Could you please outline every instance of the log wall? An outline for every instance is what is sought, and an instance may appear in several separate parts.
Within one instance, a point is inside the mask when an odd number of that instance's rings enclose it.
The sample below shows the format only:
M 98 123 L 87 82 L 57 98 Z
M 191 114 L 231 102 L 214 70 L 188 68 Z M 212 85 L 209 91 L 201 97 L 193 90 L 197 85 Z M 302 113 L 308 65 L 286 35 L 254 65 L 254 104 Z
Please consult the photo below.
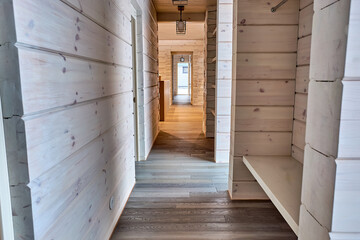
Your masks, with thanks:
M 350 87 L 352 74 L 346 75 L 345 68 L 349 67 L 350 72 L 355 69 L 349 66 L 354 63 L 354 58 L 346 60 L 349 64 L 345 64 L 345 59 L 348 39 L 347 30 L 349 26 L 349 17 L 350 1 L 344 0 L 337 1 L 331 0 L 314 0 L 314 10 L 311 45 L 308 104 L 307 109 L 304 168 L 301 202 L 299 240 L 330 240 L 329 232 L 334 232 L 333 239 L 356 239 L 360 235 L 342 235 L 341 232 L 355 232 L 359 225 L 359 220 L 344 217 L 343 213 L 348 216 L 353 215 L 355 210 L 351 205 L 356 196 L 343 194 L 344 186 L 350 183 L 342 180 L 352 178 L 355 182 L 358 177 L 350 173 L 347 168 L 349 162 L 355 163 L 352 167 L 355 172 L 356 162 L 350 161 L 341 161 L 349 157 L 358 156 L 353 152 L 344 149 L 356 142 L 354 136 L 348 137 L 345 148 L 341 148 L 341 135 L 347 132 L 344 127 L 339 138 L 340 127 L 347 126 L 355 127 L 356 123 L 349 121 L 348 114 L 353 104 L 347 105 L 354 96 L 351 92 L 356 88 Z M 334 191 L 337 187 L 342 196 L 334 196 Z M 353 48 L 348 50 L 348 54 L 356 54 Z M 353 34 L 352 43 L 359 42 Z M 360 26 L 353 23 L 353 29 Z M 310 1 L 303 1 L 305 6 Z M 354 74 L 355 80 L 360 75 Z M 335 212 L 339 209 L 340 216 Z M 343 91 L 349 95 L 343 96 Z M 340 199 L 350 199 L 344 202 Z M 356 135 L 359 131 L 352 131 Z
M 74 0 L 51 1 L 41 0 L 6 0 L 8 7 L 8 21 L 14 18 L 14 24 L 5 24 L 8 34 L 6 54 L 1 51 L 1 61 L 11 62 L 13 72 L 3 68 L 1 72 L 5 78 L 1 80 L 1 91 L 7 93 L 4 98 L 5 128 L 10 179 L 16 239 L 72 239 L 108 239 L 117 221 L 135 182 L 133 95 L 132 62 L 131 16 L 132 8 L 129 0 L 78 1 Z M 140 124 L 144 126 L 140 135 L 142 139 L 144 159 L 150 151 L 158 131 L 159 116 L 157 46 L 157 27 L 156 12 L 151 0 L 138 0 L 137 5 L 138 20 L 142 22 L 141 34 L 137 36 L 142 48 L 138 56 L 139 66 L 143 79 L 138 82 L 139 92 L 139 106 L 142 117 Z

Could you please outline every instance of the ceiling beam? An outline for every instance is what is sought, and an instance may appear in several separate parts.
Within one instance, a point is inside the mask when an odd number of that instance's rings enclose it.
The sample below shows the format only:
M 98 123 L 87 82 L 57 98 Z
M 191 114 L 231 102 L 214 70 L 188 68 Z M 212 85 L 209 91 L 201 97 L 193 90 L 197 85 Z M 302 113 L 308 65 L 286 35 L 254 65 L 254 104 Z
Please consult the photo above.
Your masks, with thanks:
M 157 13 L 157 18 L 158 22 L 173 22 L 177 20 L 179 20 L 179 13 L 167 13 L 159 12 L 161 13 Z M 198 22 L 204 22 L 205 20 L 205 13 L 183 13 L 183 20 L 185 20 L 191 22 L 191 21 Z

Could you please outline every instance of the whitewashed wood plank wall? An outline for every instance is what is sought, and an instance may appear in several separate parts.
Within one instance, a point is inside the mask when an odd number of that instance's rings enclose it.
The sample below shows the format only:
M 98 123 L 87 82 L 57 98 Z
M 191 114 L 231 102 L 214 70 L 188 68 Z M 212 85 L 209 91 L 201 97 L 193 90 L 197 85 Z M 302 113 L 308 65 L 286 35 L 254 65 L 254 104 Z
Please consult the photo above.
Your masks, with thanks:
M 295 99 L 294 114 L 292 148 L 292 157 L 299 161 L 299 162 L 303 163 L 304 159 L 305 137 L 305 133 L 307 114 L 307 101 L 309 78 L 310 53 L 311 37 L 312 31 L 313 9 L 313 0 L 300 0 L 299 25 L 298 36 L 297 59 L 296 78 Z
M 295 101 L 295 84 L 299 13 L 299 0 L 290 0 L 274 13 L 269 10 L 276 2 L 263 0 L 234 0 L 233 43 L 232 105 L 230 158 L 229 192 L 232 199 L 268 199 L 265 194 L 243 163 L 243 156 L 250 155 L 259 155 L 268 156 L 281 155 L 290 156 L 293 132 L 293 116 Z
M 14 224 L 16 228 L 16 239 L 108 239 L 125 204 L 135 182 L 133 99 L 131 19 L 130 11 L 131 5 L 130 0 L 77 1 L 73 0 L 52 1 L 40 0 L 31 1 L 7 0 L 9 19 L 15 19 L 15 26 L 5 22 L 8 33 L 7 61 L 11 60 L 13 72 L 5 71 L 7 78 L 1 81 L 1 90 L 8 93 L 5 97 L 5 124 L 9 163 L 13 200 Z M 137 0 L 138 21 L 142 21 L 141 33 L 137 37 L 141 42 L 139 71 L 142 77 L 138 84 L 140 99 L 139 108 L 142 113 L 141 125 L 144 129 L 140 133 L 143 143 L 143 159 L 148 155 L 158 132 L 159 111 L 158 84 L 158 51 L 156 10 L 151 0 Z M 109 202 L 113 198 L 113 208 L 109 209 Z M 4 61 L 2 50 L 0 61 Z
M 228 163 L 230 156 L 230 137 L 231 115 L 231 101 L 232 69 L 232 38 L 233 4 L 233 0 L 219 0 L 217 7 L 217 25 L 216 44 L 217 48 L 216 53 L 216 71 L 215 94 L 215 148 L 215 161 L 217 162 Z
M 359 229 L 360 223 L 359 214 L 359 160 L 358 147 L 359 125 L 356 114 L 358 110 L 357 97 L 359 93 L 357 88 L 360 75 L 355 65 L 359 63 L 354 56 L 359 56 L 359 6 L 359 1 L 314 0 L 313 34 L 311 42 L 310 77 L 308 105 L 305 154 L 302 193 L 302 205 L 300 215 L 300 225 L 299 240 L 326 240 L 331 239 L 335 240 L 356 239 L 360 237 Z

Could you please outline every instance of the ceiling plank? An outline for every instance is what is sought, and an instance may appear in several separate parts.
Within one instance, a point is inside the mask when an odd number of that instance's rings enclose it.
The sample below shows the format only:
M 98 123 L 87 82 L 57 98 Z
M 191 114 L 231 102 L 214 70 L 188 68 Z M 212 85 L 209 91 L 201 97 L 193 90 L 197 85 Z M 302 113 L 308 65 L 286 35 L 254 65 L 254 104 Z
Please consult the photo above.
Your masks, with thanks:
M 183 13 L 183 20 L 185 20 L 189 22 L 204 22 L 205 20 L 205 13 Z M 179 14 L 173 13 L 159 13 L 158 12 L 157 17 L 158 22 L 173 22 L 177 20 L 179 20 Z
M 217 5 L 217 0 L 189 0 L 187 5 L 185 7 L 185 11 L 183 12 L 194 13 L 201 12 L 205 12 L 208 6 L 215 5 Z M 154 4 L 158 13 L 161 12 L 174 13 L 178 12 L 177 7 L 172 4 L 172 0 L 154 0 Z

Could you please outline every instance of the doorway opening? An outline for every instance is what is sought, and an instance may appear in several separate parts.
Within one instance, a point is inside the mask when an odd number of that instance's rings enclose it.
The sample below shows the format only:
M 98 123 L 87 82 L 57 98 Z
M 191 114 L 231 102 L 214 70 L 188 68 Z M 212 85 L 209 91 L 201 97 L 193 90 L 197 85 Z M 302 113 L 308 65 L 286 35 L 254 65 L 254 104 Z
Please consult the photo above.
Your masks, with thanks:
M 191 67 L 192 53 L 172 53 L 172 60 L 173 61 L 172 68 L 173 75 L 172 88 L 172 94 L 173 104 L 192 104 L 192 71 Z
M 177 77 L 178 81 L 177 82 L 177 91 L 178 95 L 190 95 L 190 86 L 191 86 L 189 70 L 189 63 L 178 63 L 177 72 Z
M 134 153 L 135 161 L 141 161 L 146 159 L 145 147 L 145 143 L 144 108 L 144 95 L 140 94 L 144 87 L 143 58 L 143 40 L 142 38 L 143 34 L 142 29 L 143 21 L 141 8 L 135 0 L 131 0 L 131 34 L 132 58 L 133 100 L 134 127 Z

